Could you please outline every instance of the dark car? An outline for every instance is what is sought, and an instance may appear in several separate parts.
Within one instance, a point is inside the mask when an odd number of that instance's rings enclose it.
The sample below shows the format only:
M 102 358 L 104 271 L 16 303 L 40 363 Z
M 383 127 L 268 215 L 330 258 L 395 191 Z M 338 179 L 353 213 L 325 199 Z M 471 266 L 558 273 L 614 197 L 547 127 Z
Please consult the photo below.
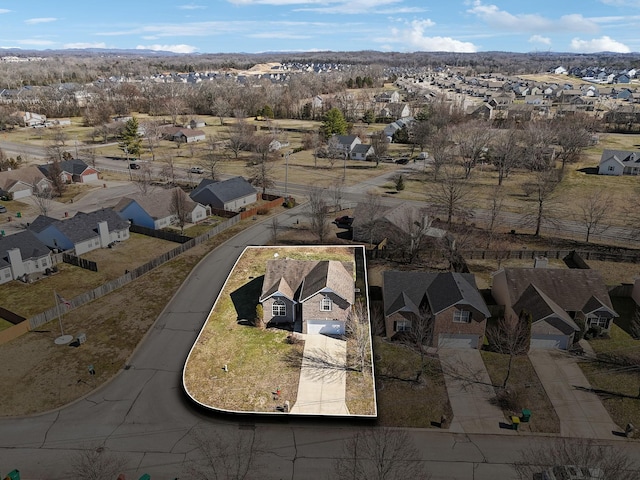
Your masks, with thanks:
M 334 221 L 335 225 L 349 227 L 352 225 L 354 218 L 349 216 L 344 215 L 346 216 L 337 217 Z
M 130 169 L 139 169 L 141 168 L 139 164 L 135 163 L 130 163 L 129 166 Z
M 396 164 L 406 165 L 409 161 L 409 158 L 400 158 L 395 161 Z

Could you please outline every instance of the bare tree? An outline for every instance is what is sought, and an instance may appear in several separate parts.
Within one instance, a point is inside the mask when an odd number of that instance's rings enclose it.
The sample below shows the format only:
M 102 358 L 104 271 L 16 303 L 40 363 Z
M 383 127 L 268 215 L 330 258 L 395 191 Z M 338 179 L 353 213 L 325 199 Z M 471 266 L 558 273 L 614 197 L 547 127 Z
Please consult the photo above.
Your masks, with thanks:
M 550 215 L 550 211 L 556 199 L 556 189 L 559 184 L 558 173 L 554 170 L 543 170 L 535 173 L 533 182 L 525 183 L 522 188 L 526 194 L 534 199 L 536 207 L 534 213 L 528 216 L 535 222 L 535 236 L 540 236 L 542 223 L 545 220 L 553 221 Z
M 549 123 L 545 121 L 528 122 L 525 129 L 521 131 L 522 138 L 524 145 L 523 154 L 523 164 L 532 171 L 548 170 L 553 167 L 554 151 L 551 145 L 553 137 L 553 132 Z
M 151 170 L 147 164 L 143 164 L 140 170 L 136 171 L 136 173 L 132 178 L 136 186 L 142 195 L 148 195 L 152 190 L 152 174 Z
M 159 121 L 150 120 L 149 121 L 143 122 L 142 125 L 144 132 L 144 137 L 146 141 L 147 147 L 151 154 L 152 160 L 154 163 L 156 159 L 155 155 L 156 147 L 158 146 L 161 135 L 161 127 Z
M 453 134 L 454 139 L 458 146 L 458 151 L 465 174 L 466 179 L 470 178 L 472 170 L 477 164 L 486 155 L 493 133 L 486 123 L 482 121 L 475 121 L 457 127 Z
M 243 480 L 259 474 L 261 470 L 261 463 L 260 456 L 264 453 L 261 441 L 254 430 L 241 430 L 225 427 L 216 426 L 215 428 L 209 428 L 201 427 L 194 429 L 191 435 L 191 440 L 201 459 L 195 460 L 189 463 L 188 470 L 190 477 L 199 480 Z
M 187 195 L 179 186 L 173 189 L 171 196 L 170 213 L 176 217 L 176 223 L 180 228 L 181 235 L 184 233 L 184 227 L 189 221 L 191 212 L 189 208 L 190 201 Z
M 521 452 L 520 459 L 512 465 L 520 480 L 543 478 L 543 472 L 553 472 L 556 478 L 581 478 L 574 475 L 579 472 L 582 478 L 594 478 L 610 480 L 634 480 L 640 476 L 640 472 L 637 462 L 629 456 L 625 449 L 615 446 L 603 445 L 591 439 L 570 439 L 562 438 L 551 442 L 545 440 L 529 446 Z
M 333 208 L 336 212 L 342 210 L 343 191 L 344 185 L 343 180 L 336 180 L 330 185 L 328 189 L 328 193 L 332 203 Z
M 383 130 L 373 133 L 370 140 L 374 151 L 373 157 L 376 163 L 376 166 L 378 166 L 382 158 L 386 157 L 388 153 L 389 147 L 389 143 L 386 135 Z
M 381 226 L 381 216 L 384 210 L 380 196 L 374 192 L 370 191 L 366 193 L 365 201 L 359 204 L 356 210 L 357 214 L 360 218 L 357 219 L 358 223 L 354 228 L 359 231 L 354 232 L 355 237 L 366 238 L 371 246 L 376 238 Z
M 421 382 L 423 374 L 427 367 L 426 357 L 427 359 L 427 348 L 433 344 L 434 340 L 433 336 L 434 324 L 433 315 L 427 305 L 421 305 L 418 312 L 413 313 L 409 315 L 410 326 L 401 336 L 403 340 L 407 345 L 418 353 L 420 357 L 420 369 L 417 371 L 415 380 L 417 383 Z
M 402 231 L 402 235 L 395 235 L 388 240 L 392 245 L 402 252 L 402 254 L 408 263 L 412 263 L 417 257 L 424 244 L 427 232 L 430 227 L 432 222 L 424 209 L 406 208 L 402 214 L 398 224 Z
M 498 185 L 494 190 L 491 196 L 488 212 L 488 220 L 486 229 L 487 231 L 487 241 L 486 248 L 489 249 L 497 228 L 501 222 L 501 215 L 504 205 L 505 198 L 502 186 Z
M 432 160 L 431 164 L 434 172 L 434 180 L 438 181 L 438 175 L 443 166 L 453 163 L 454 145 L 452 141 L 452 131 L 447 128 L 442 128 L 432 135 L 429 140 L 428 145 L 429 150 Z
M 53 158 L 51 163 L 50 163 L 47 176 L 50 181 L 54 192 L 56 196 L 62 196 L 62 195 L 66 189 L 67 185 L 63 176 L 62 168 L 60 164 L 61 160 L 56 159 L 58 158 Z
M 38 179 L 35 179 L 33 183 L 34 187 L 33 194 L 31 198 L 38 210 L 41 215 L 47 216 L 52 206 L 53 198 L 52 192 L 50 187 L 46 186 L 38 187 Z
M 273 216 L 270 223 L 270 227 L 272 234 L 272 240 L 275 245 L 279 244 L 278 243 L 278 234 L 281 227 L 277 216 Z
M 94 447 L 90 448 L 84 448 L 78 451 L 70 459 L 70 470 L 68 474 L 70 478 L 81 478 L 84 480 L 114 480 L 126 466 L 126 462 L 123 458 L 116 454 L 107 450 L 103 447 Z
M 371 345 L 370 340 L 371 336 L 369 326 L 370 325 L 367 307 L 361 302 L 357 302 L 352 307 L 346 323 L 346 332 L 349 339 L 353 341 L 354 350 L 353 360 L 354 364 L 349 366 L 359 372 L 363 372 L 371 367 Z
M 338 480 L 388 480 L 429 479 L 430 475 L 426 473 L 420 460 L 418 450 L 406 431 L 387 428 L 356 431 L 353 436 L 345 441 L 343 449 L 345 456 L 336 461 L 332 477 Z
M 254 152 L 253 161 L 248 164 L 249 182 L 253 185 L 262 189 L 262 195 L 266 194 L 266 189 L 271 188 L 275 185 L 273 171 L 275 164 L 273 160 L 273 153 L 269 149 L 269 145 L 270 141 L 268 136 L 263 136 L 254 143 Z
M 504 379 L 502 385 L 502 389 L 506 388 L 511 375 L 513 360 L 515 356 L 524 355 L 528 352 L 531 338 L 531 327 L 532 319 L 531 315 L 525 312 L 521 312 L 520 317 L 516 320 L 503 318 L 491 326 L 487 330 L 487 337 L 491 348 L 495 351 L 501 354 L 508 355 L 509 359 Z
M 328 207 L 326 200 L 324 198 L 324 194 L 323 190 L 317 187 L 312 187 L 309 193 L 308 211 L 307 214 L 309 218 L 311 231 L 318 239 L 320 243 L 324 242 L 329 232 Z
M 443 178 L 427 192 L 427 201 L 431 203 L 437 212 L 446 216 L 447 229 L 450 229 L 454 217 L 465 220 L 469 217 L 471 212 L 469 203 L 472 198 L 472 191 L 467 181 L 460 178 L 454 168 L 445 169 Z
M 167 155 L 162 158 L 163 165 L 160 173 L 163 178 L 167 181 L 174 183 L 176 182 L 176 166 L 174 157 L 171 155 Z
M 588 243 L 592 234 L 600 234 L 606 231 L 611 226 L 602 222 L 614 215 L 613 208 L 612 195 L 608 192 L 602 189 L 598 189 L 591 192 L 588 197 L 581 199 L 578 203 L 579 210 L 578 219 L 586 229 L 586 236 L 585 241 Z
M 519 164 L 519 150 L 518 146 L 519 134 L 517 130 L 512 128 L 505 131 L 501 131 L 494 138 L 489 150 L 489 157 L 498 172 L 498 185 L 502 185 L 504 179 L 508 178 L 509 173 Z
M 254 134 L 254 130 L 247 122 L 244 116 L 244 112 L 239 111 L 234 112 L 235 122 L 229 129 L 229 139 L 227 145 L 228 148 L 233 152 L 235 159 L 238 159 L 240 152 L 248 149 L 252 142 L 252 138 Z
M 219 150 L 219 144 L 215 137 L 212 135 L 207 138 L 207 149 L 202 162 L 202 166 L 206 169 L 208 174 L 212 180 L 216 180 L 218 176 L 219 165 L 223 158 Z
M 582 151 L 590 145 L 591 139 L 593 134 L 591 130 L 592 126 L 591 121 L 584 116 L 578 116 L 575 115 L 571 116 L 557 117 L 552 125 L 555 133 L 556 142 L 559 147 L 558 157 L 561 161 L 561 171 L 564 171 L 566 164 L 574 162 L 578 160 Z

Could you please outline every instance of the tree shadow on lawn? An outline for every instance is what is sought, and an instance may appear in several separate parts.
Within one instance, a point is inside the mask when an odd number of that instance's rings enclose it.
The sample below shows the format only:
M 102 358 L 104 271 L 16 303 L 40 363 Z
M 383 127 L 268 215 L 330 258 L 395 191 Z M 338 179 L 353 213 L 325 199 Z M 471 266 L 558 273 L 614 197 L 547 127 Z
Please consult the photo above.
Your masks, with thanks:
M 231 293 L 230 296 L 237 314 L 237 322 L 245 324 L 254 324 L 256 316 L 256 309 L 262 288 L 264 277 L 263 275 L 253 279 Z

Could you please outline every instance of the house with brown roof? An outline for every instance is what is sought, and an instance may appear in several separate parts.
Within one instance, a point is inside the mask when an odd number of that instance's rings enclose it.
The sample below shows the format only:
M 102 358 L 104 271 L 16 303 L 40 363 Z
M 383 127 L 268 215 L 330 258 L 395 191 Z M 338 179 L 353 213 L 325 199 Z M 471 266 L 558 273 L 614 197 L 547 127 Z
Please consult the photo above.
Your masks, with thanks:
M 568 349 L 573 344 L 576 332 L 581 330 L 581 323 L 585 329 L 596 327 L 608 330 L 617 314 L 613 308 L 606 285 L 599 273 L 593 270 L 550 268 L 504 268 L 492 275 L 492 294 L 497 303 L 505 307 L 504 316 L 506 320 L 517 321 L 523 312 L 532 315 L 531 340 L 531 348 L 548 348 Z
M 37 166 L 30 165 L 15 169 L 0 172 L 0 195 L 5 195 L 15 200 L 31 196 L 35 190 L 40 190 L 51 188 L 51 181 L 39 170 Z
M 306 334 L 322 334 L 341 335 L 345 334 L 347 321 L 355 298 L 354 275 L 354 263 L 329 260 L 316 261 L 288 259 L 274 259 L 268 261 L 261 294 L 259 300 L 263 308 L 263 320 L 265 324 L 285 326 Z
M 400 338 L 419 326 L 419 322 L 426 322 L 430 340 L 430 345 L 448 348 L 480 348 L 485 334 L 486 322 L 490 313 L 476 285 L 474 274 L 447 272 L 443 273 L 418 271 L 384 271 L 383 276 L 383 290 L 385 330 L 387 338 Z
M 194 201 L 179 186 L 172 189 L 157 189 L 145 195 L 141 193 L 133 194 L 122 198 L 112 209 L 124 220 L 129 220 L 132 224 L 153 229 L 162 229 L 177 222 L 177 216 L 173 207 L 174 195 L 181 195 L 185 209 L 188 213 L 188 223 L 196 223 L 205 219 L 211 212 L 211 208 Z

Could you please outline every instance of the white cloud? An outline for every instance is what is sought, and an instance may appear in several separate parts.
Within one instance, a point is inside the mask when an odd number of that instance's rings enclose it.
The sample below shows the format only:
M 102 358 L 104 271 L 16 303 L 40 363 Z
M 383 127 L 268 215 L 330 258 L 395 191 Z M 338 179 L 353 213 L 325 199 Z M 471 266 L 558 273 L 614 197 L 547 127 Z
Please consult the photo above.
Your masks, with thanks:
M 181 5 L 177 7 L 178 9 L 187 10 L 193 10 L 206 9 L 207 7 L 202 5 L 188 4 L 186 5 Z
M 602 36 L 604 37 L 588 40 L 582 40 L 578 38 L 574 38 L 571 42 L 570 47 L 573 51 L 581 53 L 605 52 L 628 53 L 632 51 L 629 47 L 622 43 L 612 39 L 608 36 Z
M 12 12 L 10 11 L 12 10 L 5 9 L 0 9 L 0 14 L 4 14 Z
M 551 40 L 549 37 L 545 37 L 540 35 L 534 35 L 530 37 L 528 41 L 531 43 L 538 43 L 546 45 L 551 45 Z
M 621 6 L 636 7 L 640 8 L 640 0 L 599 0 L 603 3 L 609 5 Z
M 262 5 L 279 6 L 295 6 L 300 5 L 300 8 L 295 8 L 296 11 L 308 11 L 325 14 L 379 14 L 416 13 L 427 11 L 422 7 L 406 7 L 398 6 L 404 0 L 226 0 L 230 3 L 240 6 Z M 382 8 L 380 7 L 397 6 L 397 8 Z
M 54 42 L 49 40 L 37 39 L 23 39 L 21 40 L 17 40 L 16 43 L 23 45 L 45 46 L 49 46 L 54 44 Z
M 307 35 L 302 35 L 292 34 L 281 32 L 265 32 L 263 33 L 258 33 L 249 35 L 247 36 L 252 38 L 275 39 L 296 39 L 294 40 L 313 38 Z
M 456 40 L 450 37 L 434 36 L 425 36 L 425 30 L 430 27 L 434 27 L 435 23 L 429 19 L 423 20 L 415 20 L 406 24 L 406 29 L 394 28 L 391 30 L 392 38 L 382 38 L 377 41 L 384 43 L 386 48 L 391 44 L 401 44 L 404 50 L 408 49 L 412 50 L 431 51 L 466 52 L 476 52 L 477 48 L 473 43 Z
M 136 46 L 136 49 L 140 49 L 158 51 L 166 51 L 176 53 L 192 53 L 198 50 L 196 47 L 184 44 L 170 45 L 166 45 L 155 44 L 151 45 L 140 45 Z
M 58 20 L 57 18 L 51 17 L 46 17 L 44 18 L 33 18 L 25 20 L 26 25 L 27 24 L 36 24 L 54 22 Z
M 81 42 L 75 43 L 68 43 L 63 45 L 63 48 L 68 49 L 84 49 L 95 48 L 104 49 L 108 48 L 106 44 L 102 42 L 91 43 Z
M 558 19 L 550 19 L 538 14 L 513 14 L 501 9 L 495 5 L 483 4 L 481 0 L 473 0 L 472 7 L 466 11 L 474 15 L 493 27 L 511 31 L 528 32 L 557 31 L 577 31 L 594 32 L 598 31 L 598 25 L 590 19 L 584 17 L 580 14 L 572 14 L 563 16 Z

